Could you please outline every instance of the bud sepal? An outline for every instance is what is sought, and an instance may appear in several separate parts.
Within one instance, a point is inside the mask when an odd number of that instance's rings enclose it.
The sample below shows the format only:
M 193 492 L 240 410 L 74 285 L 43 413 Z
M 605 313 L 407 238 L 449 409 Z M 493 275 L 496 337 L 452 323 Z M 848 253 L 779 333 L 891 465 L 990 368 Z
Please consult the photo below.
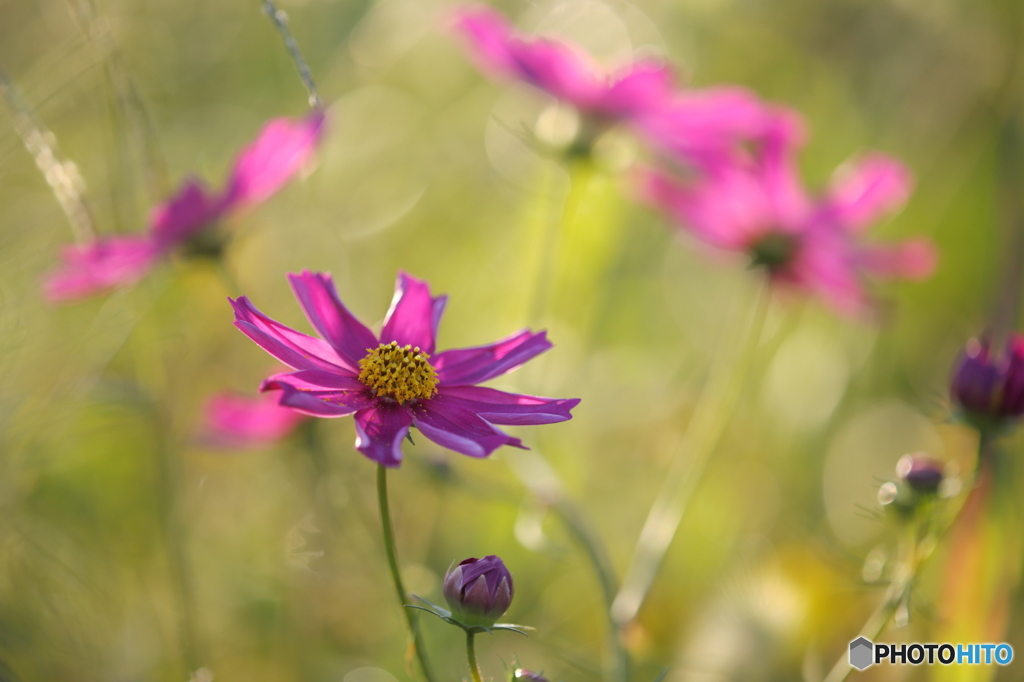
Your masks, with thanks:
M 478 633 L 485 632 L 489 633 L 499 630 L 506 630 L 515 632 L 528 637 L 527 631 L 536 629 L 529 626 L 507 623 L 495 623 L 491 626 L 462 622 L 455 618 L 452 612 L 418 595 L 411 595 L 424 604 L 425 606 L 406 604 L 406 608 L 413 608 L 430 613 L 450 624 L 458 627 L 467 632 Z

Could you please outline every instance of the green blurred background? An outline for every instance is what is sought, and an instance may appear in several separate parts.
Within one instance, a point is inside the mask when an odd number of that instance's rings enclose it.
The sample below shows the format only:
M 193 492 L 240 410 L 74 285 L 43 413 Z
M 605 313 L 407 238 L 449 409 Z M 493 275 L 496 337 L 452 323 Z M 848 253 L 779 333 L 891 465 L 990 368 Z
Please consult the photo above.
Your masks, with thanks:
M 242 292 L 232 291 L 210 262 L 175 261 L 129 291 L 60 307 L 45 303 L 38 284 L 72 234 L 55 198 L 16 133 L 11 108 L 0 115 L 0 680 L 186 680 L 175 569 L 188 578 L 198 660 L 220 680 L 384 682 L 407 679 L 402 624 L 387 577 L 374 492 L 374 466 L 354 451 L 351 419 L 315 423 L 316 455 L 300 435 L 269 450 L 227 453 L 202 446 L 203 404 L 225 388 L 251 393 L 275 364 L 234 328 L 226 296 L 244 293 L 272 317 L 308 331 L 284 275 L 305 268 L 332 272 L 343 300 L 366 322 L 380 324 L 400 267 L 451 295 L 438 348 L 478 345 L 520 329 L 533 315 L 557 345 L 550 353 L 492 386 L 584 400 L 567 424 L 513 431 L 546 458 L 601 536 L 620 575 L 683 432 L 717 351 L 732 347 L 760 283 L 740 264 L 712 256 L 670 233 L 663 219 L 631 200 L 630 170 L 643 152 L 622 135 L 607 140 L 573 230 L 551 237 L 568 184 L 564 168 L 528 149 L 514 133 L 522 127 L 550 128 L 550 103 L 526 87 L 494 85 L 477 74 L 443 26 L 450 3 L 427 0 L 281 0 L 330 112 L 316 172 L 237 220 L 225 260 Z M 967 470 L 973 460 L 972 434 L 947 420 L 948 368 L 965 339 L 988 326 L 999 292 L 1021 287 L 1003 274 L 1022 193 L 1015 174 L 1020 10 L 1012 0 L 574 0 L 498 3 L 522 28 L 570 37 L 610 65 L 650 52 L 666 55 L 695 86 L 736 83 L 804 112 L 813 134 L 801 164 L 814 188 L 851 154 L 873 147 L 906 160 L 919 184 L 906 210 L 874 233 L 883 239 L 928 234 L 942 249 L 941 269 L 928 283 L 886 288 L 879 321 L 841 320 L 818 303 L 776 299 L 741 399 L 646 602 L 627 634 L 637 680 L 720 681 L 821 680 L 883 594 L 861 578 L 865 557 L 891 547 L 894 530 L 877 516 L 876 489 L 903 453 L 924 449 Z M 190 172 L 220 184 L 233 155 L 271 117 L 306 112 L 306 95 L 280 39 L 255 0 L 31 0 L 0 0 L 0 65 L 80 172 L 99 232 L 142 231 L 148 209 Z M 513 658 L 555 680 L 599 679 L 606 630 L 597 580 L 572 539 L 513 473 L 524 454 L 506 448 L 485 462 L 459 457 L 419 437 L 391 481 L 399 550 L 410 590 L 439 602 L 441 577 L 452 560 L 494 553 L 504 558 L 516 579 L 516 599 L 506 619 L 538 628 L 529 639 L 507 632 L 479 638 L 484 675 L 499 678 Z M 909 626 L 885 639 L 934 642 L 942 628 L 943 556 L 927 570 Z M 427 642 L 442 680 L 467 678 L 460 632 L 424 617 Z M 1006 638 L 1024 656 L 1024 601 L 1015 599 Z M 857 680 L 928 679 L 928 669 L 879 668 Z M 169 468 L 178 485 L 160 493 L 161 471 Z M 177 570 L 167 529 L 184 550 Z M 1020 679 L 1018 663 L 998 679 Z M 550 287 L 538 289 L 547 261 Z

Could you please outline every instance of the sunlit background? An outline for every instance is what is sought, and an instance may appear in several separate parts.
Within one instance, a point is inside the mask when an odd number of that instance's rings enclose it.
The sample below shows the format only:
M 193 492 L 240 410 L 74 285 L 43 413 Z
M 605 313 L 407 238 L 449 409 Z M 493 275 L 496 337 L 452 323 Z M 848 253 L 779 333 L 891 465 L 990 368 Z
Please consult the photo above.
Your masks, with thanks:
M 548 329 L 554 350 L 491 386 L 582 400 L 571 422 L 511 430 L 544 459 L 505 447 L 485 462 L 460 457 L 418 436 L 391 481 L 399 552 L 410 591 L 440 602 L 440 581 L 452 560 L 498 553 L 515 575 L 516 597 L 506 619 L 536 628 L 529 638 L 505 631 L 478 638 L 484 675 L 500 680 L 515 660 L 556 680 L 597 680 L 607 662 L 606 625 L 598 581 L 573 537 L 519 477 L 551 484 L 544 460 L 604 543 L 620 578 L 671 461 L 716 359 L 736 352 L 761 285 L 754 273 L 671 232 L 665 219 L 635 201 L 631 174 L 645 153 L 627 136 L 616 132 L 599 142 L 595 174 L 571 232 L 556 232 L 568 177 L 563 167 L 523 143 L 524 127 L 555 144 L 572 132 L 572 118 L 528 86 L 492 84 L 474 69 L 444 25 L 451 3 L 432 0 L 281 0 L 329 111 L 317 167 L 265 204 L 233 219 L 224 277 L 212 261 L 176 259 L 130 290 L 57 307 L 43 300 L 39 282 L 74 234 L 14 125 L 27 110 L 53 132 L 62 153 L 76 164 L 97 231 L 104 234 L 140 232 L 150 208 L 190 173 L 220 183 L 234 155 L 270 117 L 306 113 L 308 100 L 283 43 L 256 0 L 1 0 L 0 60 L 21 105 L 0 114 L 0 680 L 188 680 L 187 646 L 215 680 L 379 682 L 408 679 L 404 627 L 387 574 L 374 491 L 374 465 L 354 451 L 351 419 L 319 420 L 272 448 L 228 451 L 203 445 L 203 406 L 213 394 L 229 389 L 252 394 L 274 362 L 233 327 L 227 296 L 243 293 L 273 318 L 309 331 L 284 276 L 306 268 L 331 272 L 345 303 L 366 323 L 380 325 L 400 268 L 450 295 L 438 348 L 480 345 L 530 324 Z M 884 287 L 878 320 L 841 319 L 818 302 L 776 296 L 740 397 L 645 603 L 625 632 L 636 682 L 671 681 L 821 681 L 885 592 L 869 582 L 894 545 L 895 531 L 880 512 L 875 493 L 902 454 L 923 449 L 968 471 L 976 452 L 973 433 L 947 419 L 950 366 L 966 338 L 982 331 L 1020 278 L 1006 280 L 1011 226 L 1021 213 L 1018 126 L 1020 12 L 1012 0 L 573 0 L 497 3 L 523 29 L 570 38 L 612 67 L 639 55 L 665 55 L 693 85 L 738 84 L 804 112 L 813 134 L 800 164 L 813 188 L 856 151 L 876 148 L 906 161 L 918 185 L 905 211 L 875 231 L 882 239 L 927 234 L 941 247 L 941 267 L 928 282 Z M 950 575 L 942 549 L 926 569 L 907 628 L 888 630 L 882 641 L 944 641 L 951 619 L 990 617 L 944 610 L 944 586 L 974 577 Z M 461 632 L 426 615 L 421 622 L 441 680 L 467 678 Z M 1005 594 L 1010 628 L 991 635 L 1024 651 L 1024 601 Z M 875 668 L 856 680 L 941 679 L 926 668 Z M 1020 663 L 1005 669 L 953 679 L 1019 679 Z

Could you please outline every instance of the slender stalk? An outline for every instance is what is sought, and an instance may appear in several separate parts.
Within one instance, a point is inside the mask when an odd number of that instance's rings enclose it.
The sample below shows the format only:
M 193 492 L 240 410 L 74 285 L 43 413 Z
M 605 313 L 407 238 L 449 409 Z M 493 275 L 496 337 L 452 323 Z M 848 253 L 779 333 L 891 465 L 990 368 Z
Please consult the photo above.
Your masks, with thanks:
M 737 404 L 743 384 L 759 344 L 770 301 L 770 292 L 766 286 L 759 296 L 746 334 L 744 346 L 738 358 L 733 358 L 730 353 L 720 353 L 713 367 L 704 392 L 696 407 L 657 497 L 644 524 L 621 587 L 612 605 L 612 618 L 622 626 L 634 619 L 653 583 L 660 565 L 672 541 L 695 491 Z
M 309 97 L 309 105 L 316 109 L 322 109 L 323 105 L 312 77 L 311 71 L 296 41 L 288 28 L 288 15 L 282 10 L 278 9 L 271 0 L 262 0 L 263 12 L 271 19 L 282 38 L 291 58 L 306 89 Z
M 387 488 L 387 469 L 382 465 L 378 465 L 377 480 L 377 488 L 383 535 L 390 572 L 400 606 L 406 620 L 414 651 L 424 677 L 429 682 L 435 681 L 426 653 L 415 610 L 407 607 L 408 597 L 401 578 L 398 562 L 394 535 L 389 507 Z
M 12 113 L 14 128 L 45 178 L 67 219 L 76 242 L 85 242 L 95 238 L 96 231 L 91 211 L 85 199 L 85 184 L 73 162 L 63 157 L 54 136 L 38 118 L 30 105 L 25 101 L 5 70 L 0 66 L 0 93 L 6 101 Z
M 607 550 L 578 507 L 564 495 L 564 487 L 552 467 L 538 451 L 532 450 L 521 454 L 511 461 L 513 470 L 525 486 L 556 513 L 571 535 L 579 544 L 599 581 L 605 605 L 605 613 L 610 613 L 611 601 L 618 588 L 618 581 Z M 558 223 L 546 231 L 536 275 L 528 317 L 528 327 L 539 326 L 544 317 L 553 285 L 559 247 L 573 234 L 579 209 L 588 187 L 593 170 L 587 160 L 575 160 L 568 163 L 570 184 Z M 626 682 L 629 668 L 628 657 L 621 628 L 609 617 L 609 645 L 611 660 L 609 679 Z
M 176 501 L 179 477 L 176 460 L 165 442 L 166 438 L 165 429 L 158 423 L 157 463 L 158 467 L 157 494 L 161 523 L 171 576 L 179 606 L 179 637 L 183 661 L 189 675 L 198 670 L 202 663 L 195 623 L 197 610 L 192 578 L 184 538 L 184 531 Z M 162 417 L 155 415 L 154 419 L 159 421 Z
M 948 520 L 934 535 L 933 541 L 925 542 L 918 541 L 918 531 L 919 519 L 908 521 L 900 542 L 900 561 L 893 579 L 882 602 L 867 620 L 858 635 L 873 641 L 884 631 L 902 605 L 909 608 L 910 593 L 923 567 L 934 554 L 942 539 L 954 525 L 967 505 L 965 499 Z M 847 654 L 843 652 L 823 682 L 844 682 L 853 670 L 849 663 Z M 982 439 L 979 448 L 979 461 L 984 457 L 989 445 L 986 439 Z M 971 487 L 973 488 L 980 477 L 976 474 Z M 969 492 L 965 498 L 971 497 Z
M 555 229 L 546 230 L 544 243 L 541 247 L 541 255 L 528 315 L 528 326 L 536 327 L 541 324 L 548 305 L 554 280 L 554 271 L 560 244 L 564 244 L 573 232 L 580 205 L 587 190 L 592 170 L 587 160 L 572 161 L 568 166 L 569 178 L 569 186 L 559 221 L 551 226 Z
M 482 682 L 482 675 L 478 665 L 475 649 L 475 633 L 470 630 L 466 630 L 466 643 L 468 664 L 471 674 L 473 682 Z

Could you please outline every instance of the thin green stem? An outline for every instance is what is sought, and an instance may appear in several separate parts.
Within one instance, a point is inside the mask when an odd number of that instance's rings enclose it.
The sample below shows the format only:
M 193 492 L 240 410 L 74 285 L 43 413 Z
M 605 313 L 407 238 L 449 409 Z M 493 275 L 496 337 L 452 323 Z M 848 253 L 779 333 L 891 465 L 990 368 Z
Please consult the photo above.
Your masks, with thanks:
M 512 460 L 513 469 L 522 483 L 538 498 L 554 510 L 571 535 L 580 545 L 600 584 L 606 613 L 610 614 L 611 601 L 618 588 L 618 582 L 608 552 L 578 507 L 564 495 L 561 482 L 549 463 L 534 449 Z M 564 245 L 573 235 L 580 206 L 586 193 L 593 170 L 588 160 L 576 160 L 568 163 L 569 185 L 558 223 L 546 229 L 528 317 L 528 327 L 539 326 L 545 315 L 553 286 L 560 245 Z M 609 679 L 619 682 L 627 682 L 629 665 L 622 630 L 609 616 L 609 645 L 611 660 Z
M 482 676 L 477 661 L 475 646 L 475 633 L 471 630 L 466 630 L 466 637 L 467 659 L 473 682 L 482 682 Z
M 568 167 L 569 177 L 569 186 L 559 221 L 546 231 L 544 242 L 541 248 L 541 256 L 528 316 L 528 326 L 537 327 L 542 323 L 550 299 L 559 248 L 573 232 L 580 205 L 587 190 L 592 169 L 587 161 L 573 161 Z
M 569 500 L 562 498 L 553 503 L 553 509 L 582 548 L 600 582 L 606 614 L 610 614 L 615 595 L 618 589 L 618 582 L 610 559 L 605 548 L 577 507 Z M 612 655 L 611 668 L 611 679 L 626 682 L 629 676 L 629 660 L 621 627 L 613 620 L 609 618 L 609 647 Z
M 407 608 L 408 596 L 401 579 L 387 493 L 387 469 L 382 465 L 378 465 L 377 480 L 377 488 L 383 535 L 390 572 L 400 607 L 406 620 L 414 651 L 424 677 L 429 682 L 434 682 L 434 677 L 428 660 L 419 626 L 417 614 L 414 609 Z
M 176 502 L 179 476 L 177 469 L 177 463 L 165 442 L 165 429 L 158 423 L 157 462 L 158 466 L 157 493 L 164 542 L 168 555 L 169 569 L 179 605 L 179 635 L 183 661 L 189 676 L 202 665 L 196 630 L 196 602 L 184 538 L 184 532 Z M 155 420 L 160 420 L 160 415 L 155 415 Z
M 922 569 L 935 552 L 943 538 L 956 522 L 966 505 L 966 498 L 944 524 L 929 539 L 918 541 L 919 519 L 908 521 L 900 539 L 899 554 L 899 562 L 896 572 L 883 600 L 867 620 L 858 635 L 873 641 L 882 634 L 902 606 L 909 610 L 910 593 Z M 838 659 L 823 682 L 844 682 L 853 670 L 849 663 L 845 651 Z M 989 444 L 983 439 L 979 448 L 979 460 Z M 976 476 L 971 487 L 978 481 Z
M 720 353 L 712 369 L 702 396 L 696 407 L 654 504 L 649 513 L 638 540 L 621 588 L 614 600 L 611 617 L 622 626 L 634 619 L 653 583 L 661 563 L 674 537 L 694 493 L 738 402 L 743 384 L 759 345 L 770 302 L 770 292 L 766 285 L 757 302 L 738 359 L 728 352 Z
M 284 11 L 277 8 L 271 0 L 262 0 L 263 11 L 271 20 L 279 33 L 307 91 L 309 99 L 309 105 L 316 109 L 322 109 L 322 102 L 320 98 L 309 67 L 296 41 L 292 35 L 288 26 L 288 16 Z

